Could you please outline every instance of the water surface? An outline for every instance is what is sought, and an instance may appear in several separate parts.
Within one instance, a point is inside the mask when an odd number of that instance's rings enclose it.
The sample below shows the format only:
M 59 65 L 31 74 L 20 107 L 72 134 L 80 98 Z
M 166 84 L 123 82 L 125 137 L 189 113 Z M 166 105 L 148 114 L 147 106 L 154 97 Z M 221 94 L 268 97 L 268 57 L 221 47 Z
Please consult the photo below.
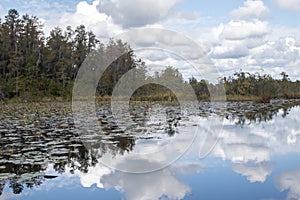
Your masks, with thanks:
M 33 104 L 1 105 L 0 126 L 0 177 L 1 199 L 122 199 L 282 199 L 300 199 L 300 128 L 300 112 L 299 101 L 278 101 L 267 104 L 254 104 L 250 102 L 237 103 L 203 103 L 188 105 L 184 107 L 146 103 L 132 104 L 130 113 L 126 113 L 119 119 L 112 115 L 109 105 L 99 105 L 97 109 L 97 126 L 83 133 L 76 127 L 69 104 L 60 103 L 50 104 Z M 201 153 L 206 146 L 213 146 L 205 154 Z M 194 140 L 190 147 L 190 137 Z M 131 173 L 137 171 L 145 173 Z

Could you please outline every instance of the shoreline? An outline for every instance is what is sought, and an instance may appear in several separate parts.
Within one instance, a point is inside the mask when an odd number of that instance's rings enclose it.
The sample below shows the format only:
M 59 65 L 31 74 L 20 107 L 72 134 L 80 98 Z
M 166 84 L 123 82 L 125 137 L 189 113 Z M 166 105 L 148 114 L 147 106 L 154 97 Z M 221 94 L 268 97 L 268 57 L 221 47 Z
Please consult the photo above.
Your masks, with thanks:
M 204 102 L 202 103 L 217 102 L 243 102 L 264 103 L 270 103 L 273 101 L 300 101 L 300 98 L 275 98 L 267 99 L 267 101 L 262 100 L 261 97 L 253 96 L 235 96 L 227 95 L 225 101 L 221 99 L 210 100 L 206 98 L 207 99 L 198 100 L 199 103 Z M 32 101 L 32 100 L 13 98 L 14 99 L 9 99 L 4 101 L 0 99 L 0 105 L 4 105 L 25 104 L 38 104 L 63 103 L 72 104 L 72 99 L 54 98 L 43 98 L 40 100 L 36 100 Z M 159 102 L 164 103 L 168 105 L 178 105 L 178 101 L 176 99 L 168 100 L 164 98 L 160 99 L 159 98 L 147 97 L 140 97 L 136 98 L 130 99 L 130 102 Z M 95 99 L 96 103 L 100 103 L 102 102 L 107 103 L 111 102 L 111 98 L 110 96 L 106 96 L 104 97 L 92 97 L 90 98 Z M 80 97 L 82 98 L 77 98 L 77 100 L 82 101 L 90 100 L 89 98 L 85 97 Z M 125 101 L 127 100 L 121 99 L 118 101 Z

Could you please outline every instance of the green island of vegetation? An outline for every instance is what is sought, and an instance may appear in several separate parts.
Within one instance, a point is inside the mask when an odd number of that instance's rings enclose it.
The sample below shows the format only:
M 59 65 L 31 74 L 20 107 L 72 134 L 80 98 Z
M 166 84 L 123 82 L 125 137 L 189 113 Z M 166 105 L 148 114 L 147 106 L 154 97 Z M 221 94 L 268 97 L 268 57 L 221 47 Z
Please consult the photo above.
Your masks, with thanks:
M 20 16 L 17 10 L 11 8 L 3 21 L 0 18 L 0 102 L 6 102 L 11 101 L 24 102 L 58 100 L 70 100 L 72 95 L 72 89 L 78 71 L 81 65 L 89 53 L 96 52 L 109 56 L 111 51 L 116 51 L 127 52 L 112 63 L 100 79 L 97 90 L 97 96 L 101 99 L 109 99 L 112 93 L 114 87 L 122 75 L 132 69 L 136 69 L 145 79 L 150 79 L 175 78 L 181 81 L 183 85 L 188 83 L 192 86 L 199 101 L 210 101 L 210 92 L 224 86 L 227 100 L 232 101 L 247 101 L 268 102 L 272 99 L 293 99 L 300 98 L 300 81 L 291 81 L 287 73 L 283 72 L 281 74 L 282 78 L 276 80 L 267 74 L 251 73 L 240 71 L 228 77 L 221 77 L 218 83 L 214 84 L 210 83 L 205 80 L 198 80 L 191 76 L 189 80 L 184 80 L 179 71 L 173 67 L 169 66 L 164 69 L 161 73 L 156 73 L 152 76 L 148 75 L 145 62 L 135 56 L 134 52 L 127 43 L 117 40 L 112 39 L 105 45 L 98 40 L 93 32 L 87 31 L 84 25 L 79 26 L 74 29 L 69 26 L 64 30 L 59 27 L 54 28 L 46 38 L 44 33 L 42 24 L 37 17 L 26 15 Z M 144 86 L 136 91 L 133 98 L 139 100 L 170 100 L 170 92 L 167 88 L 154 84 L 150 84 Z

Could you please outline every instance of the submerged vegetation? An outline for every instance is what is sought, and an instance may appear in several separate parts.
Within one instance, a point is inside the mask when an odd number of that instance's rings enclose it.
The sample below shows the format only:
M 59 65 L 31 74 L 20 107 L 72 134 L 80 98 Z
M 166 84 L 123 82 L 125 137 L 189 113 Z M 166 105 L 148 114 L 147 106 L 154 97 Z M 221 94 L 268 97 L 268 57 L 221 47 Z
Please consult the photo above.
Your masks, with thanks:
M 146 80 L 174 79 L 182 83 L 183 91 L 186 86 L 191 84 L 199 101 L 210 101 L 210 91 L 214 91 L 224 86 L 228 100 L 233 101 L 243 101 L 248 100 L 260 102 L 268 102 L 272 99 L 281 98 L 289 99 L 300 98 L 300 82 L 290 80 L 288 75 L 284 72 L 281 73 L 283 79 L 274 79 L 269 75 L 256 73 L 252 74 L 247 72 L 240 71 L 229 77 L 220 77 L 219 83 L 215 84 L 209 83 L 205 80 L 198 80 L 193 77 L 185 81 L 178 70 L 171 66 L 166 67 L 164 71 L 160 73 L 156 73 L 152 76 L 148 75 L 146 63 L 137 58 L 128 44 L 121 41 L 112 39 L 105 45 L 98 40 L 93 32 L 87 31 L 84 25 L 79 26 L 74 29 L 69 26 L 64 30 L 59 27 L 54 28 L 50 33 L 50 35 L 46 37 L 42 29 L 42 25 L 37 17 L 26 15 L 20 16 L 17 10 L 11 8 L 4 20 L 0 20 L 0 102 L 10 100 L 28 101 L 63 100 L 70 100 L 73 86 L 77 73 L 81 65 L 89 54 L 95 52 L 104 57 L 109 57 L 112 52 L 127 52 L 114 61 L 104 73 L 98 84 L 97 93 L 100 99 L 109 99 L 112 93 L 114 87 L 122 76 L 131 69 L 135 69 L 138 74 Z M 138 100 L 162 100 L 171 101 L 176 98 L 169 89 L 155 84 L 148 84 L 137 90 L 131 99 Z

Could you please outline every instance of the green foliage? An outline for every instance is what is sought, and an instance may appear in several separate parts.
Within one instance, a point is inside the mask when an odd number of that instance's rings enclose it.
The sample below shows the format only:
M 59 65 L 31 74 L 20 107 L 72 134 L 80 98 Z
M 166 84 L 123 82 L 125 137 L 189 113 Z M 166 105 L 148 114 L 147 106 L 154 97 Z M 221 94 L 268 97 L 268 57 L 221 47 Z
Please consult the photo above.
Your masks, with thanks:
M 59 96 L 70 100 L 73 83 L 80 66 L 88 54 L 96 50 L 96 46 L 100 43 L 92 32 L 88 32 L 83 25 L 79 26 L 74 30 L 69 26 L 64 32 L 61 28 L 57 27 L 52 30 L 49 37 L 45 38 L 41 23 L 37 17 L 26 15 L 20 16 L 17 10 L 11 8 L 2 23 L 0 19 L 0 84 L 1 82 L 0 93 L 1 101 L 7 99 L 15 98 L 26 101 L 38 101 L 45 97 L 55 98 Z
M 268 102 L 272 99 L 277 98 L 296 98 L 299 93 L 299 88 L 300 86 L 299 81 L 293 82 L 289 79 L 287 74 L 284 72 L 280 73 L 283 77 L 281 80 L 275 79 L 268 75 L 267 74 L 261 75 L 258 73 L 250 74 L 252 73 L 242 72 L 236 72 L 233 77 L 224 78 L 224 83 L 226 90 L 226 94 L 231 97 L 236 96 L 234 97 L 239 97 L 242 99 L 249 99 L 251 96 L 255 101 L 262 102 Z

